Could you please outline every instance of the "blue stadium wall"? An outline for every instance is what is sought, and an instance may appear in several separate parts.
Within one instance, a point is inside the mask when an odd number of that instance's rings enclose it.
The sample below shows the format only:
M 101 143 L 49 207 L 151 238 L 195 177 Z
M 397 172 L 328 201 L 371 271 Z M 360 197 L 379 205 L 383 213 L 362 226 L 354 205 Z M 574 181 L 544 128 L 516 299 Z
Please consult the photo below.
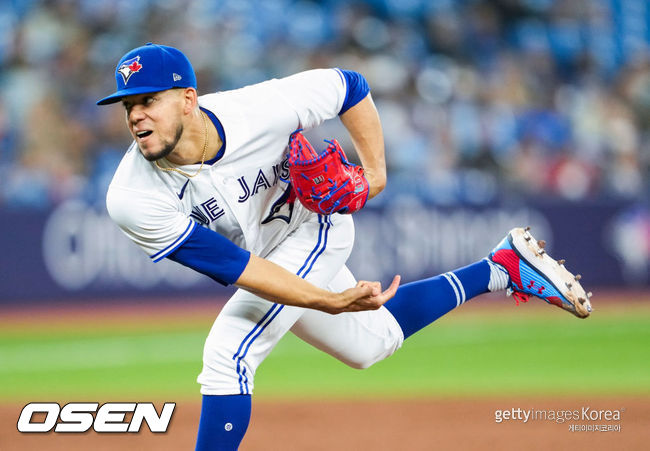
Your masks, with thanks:
M 485 256 L 512 226 L 532 225 L 535 236 L 546 239 L 551 256 L 566 259 L 569 270 L 583 274 L 583 282 L 590 287 L 644 287 L 649 281 L 650 243 L 650 208 L 646 205 L 600 201 L 595 203 L 532 203 L 484 208 L 460 207 L 443 208 L 408 202 L 376 208 L 369 207 L 355 215 L 356 227 L 355 247 L 348 264 L 358 278 L 388 282 L 397 272 L 407 281 L 437 274 L 472 262 Z M 0 211 L 0 234 L 3 238 L 3 253 L 0 262 L 0 303 L 7 305 L 55 301 L 59 302 L 101 299 L 106 301 L 137 298 L 145 301 L 162 297 L 186 297 L 229 294 L 231 290 L 172 262 L 151 263 L 147 256 L 124 236 L 103 211 L 78 202 L 67 202 L 48 212 L 23 212 Z

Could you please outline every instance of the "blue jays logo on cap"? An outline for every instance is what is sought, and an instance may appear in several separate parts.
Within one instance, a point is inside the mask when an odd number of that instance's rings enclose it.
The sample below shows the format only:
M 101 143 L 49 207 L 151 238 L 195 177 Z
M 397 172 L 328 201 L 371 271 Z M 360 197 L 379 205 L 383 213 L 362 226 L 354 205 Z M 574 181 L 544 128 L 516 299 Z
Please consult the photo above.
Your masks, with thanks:
M 175 48 L 157 44 L 149 43 L 143 46 L 133 49 L 124 55 L 117 64 L 115 71 L 115 78 L 117 89 L 114 93 L 98 101 L 97 105 L 104 105 L 119 102 L 122 98 L 127 96 L 158 92 L 174 88 L 184 88 L 191 87 L 196 89 L 196 76 L 189 60 L 181 51 Z
M 121 74 L 124 80 L 125 85 L 127 84 L 129 79 L 134 73 L 138 72 L 142 69 L 143 65 L 139 63 L 140 59 L 140 55 L 135 57 L 127 60 L 122 63 L 116 71 Z

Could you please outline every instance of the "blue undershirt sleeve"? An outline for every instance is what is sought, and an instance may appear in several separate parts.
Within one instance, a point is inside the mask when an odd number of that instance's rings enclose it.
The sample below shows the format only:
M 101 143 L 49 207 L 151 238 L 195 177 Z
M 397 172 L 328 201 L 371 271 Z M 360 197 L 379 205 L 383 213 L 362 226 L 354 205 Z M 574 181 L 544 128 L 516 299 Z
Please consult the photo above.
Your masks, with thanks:
M 220 234 L 204 227 L 198 226 L 181 246 L 169 255 L 168 258 L 208 276 L 222 285 L 232 284 L 238 280 L 250 258 L 250 252 L 236 245 Z
M 354 71 L 343 70 L 339 70 L 346 82 L 346 96 L 339 115 L 344 113 L 365 98 L 370 91 L 367 81 L 364 76 L 359 73 Z

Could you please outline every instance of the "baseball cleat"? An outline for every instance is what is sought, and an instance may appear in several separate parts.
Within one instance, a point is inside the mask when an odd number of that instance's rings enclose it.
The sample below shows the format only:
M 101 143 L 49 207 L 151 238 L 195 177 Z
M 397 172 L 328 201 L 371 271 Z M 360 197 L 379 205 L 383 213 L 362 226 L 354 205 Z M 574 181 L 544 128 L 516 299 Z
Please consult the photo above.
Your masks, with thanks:
M 587 318 L 593 310 L 590 303 L 591 293 L 586 292 L 580 283 L 581 275 L 574 275 L 567 270 L 564 265 L 564 260 L 554 260 L 545 250 L 545 240 L 536 240 L 529 232 L 530 227 L 512 229 L 507 235 L 493 250 L 489 255 L 489 259 L 505 268 L 509 276 L 508 295 L 512 295 L 517 301 L 527 302 L 531 296 L 535 296 L 572 313 L 580 318 Z

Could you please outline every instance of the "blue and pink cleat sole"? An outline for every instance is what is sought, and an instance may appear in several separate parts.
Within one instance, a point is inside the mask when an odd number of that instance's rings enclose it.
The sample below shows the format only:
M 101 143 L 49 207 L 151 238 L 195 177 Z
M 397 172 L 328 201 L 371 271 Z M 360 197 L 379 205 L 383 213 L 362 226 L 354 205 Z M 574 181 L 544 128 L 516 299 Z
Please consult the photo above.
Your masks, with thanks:
M 591 293 L 586 293 L 579 281 L 581 276 L 570 273 L 564 266 L 564 260 L 556 261 L 544 251 L 545 244 L 543 240 L 537 241 L 530 233 L 528 228 L 514 228 L 508 234 L 493 250 L 489 256 L 490 260 L 503 266 L 508 273 L 510 280 L 508 291 L 516 300 L 526 302 L 530 296 L 535 296 L 572 313 L 579 318 L 587 318 L 593 310 L 590 303 Z

